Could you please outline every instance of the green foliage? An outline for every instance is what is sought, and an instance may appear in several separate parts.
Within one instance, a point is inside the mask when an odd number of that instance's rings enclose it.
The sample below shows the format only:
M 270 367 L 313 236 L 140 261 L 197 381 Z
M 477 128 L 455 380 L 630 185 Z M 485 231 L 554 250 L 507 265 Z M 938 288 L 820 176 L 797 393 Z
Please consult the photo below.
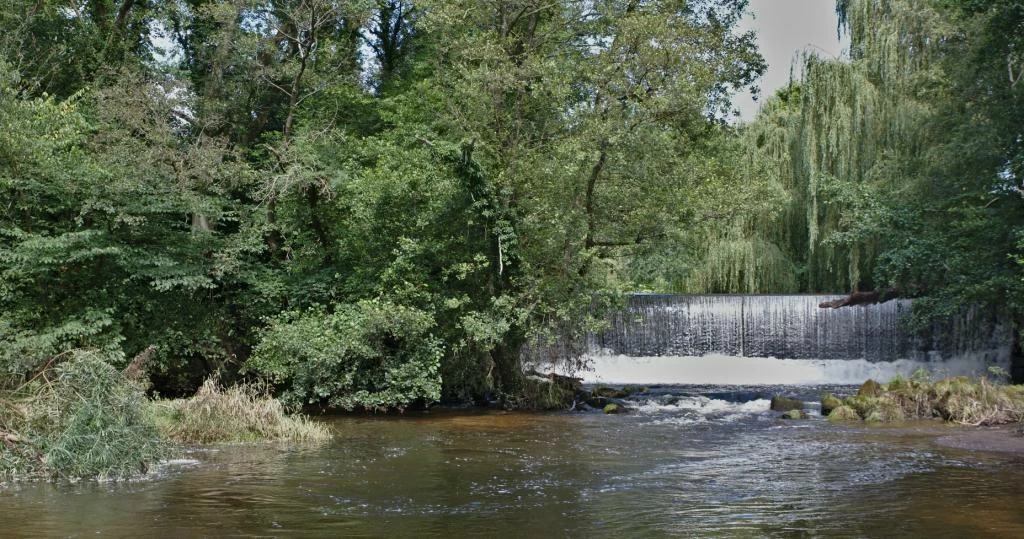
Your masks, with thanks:
M 850 35 L 849 59 L 805 58 L 799 79 L 768 101 L 756 121 L 745 128 L 744 139 L 751 156 L 789 196 L 781 211 L 739 229 L 742 240 L 778 246 L 771 258 L 792 261 L 802 290 L 832 292 L 894 287 L 904 296 L 916 296 L 914 323 L 919 326 L 972 309 L 987 309 L 1009 316 L 1020 326 L 1024 275 L 1018 261 L 1020 232 L 1024 226 L 1021 197 L 1024 111 L 1024 84 L 1020 83 L 1024 10 L 1015 1 L 899 0 L 843 0 L 838 3 L 842 29 Z
M 72 7 L 7 0 L 0 7 L 0 156 L 0 339 L 0 371 L 9 385 L 30 377 L 50 358 L 81 346 L 124 357 L 155 345 L 153 383 L 162 394 L 189 395 L 212 373 L 229 382 L 245 364 L 274 378 L 290 405 L 312 402 L 344 407 L 401 408 L 418 401 L 475 399 L 490 393 L 511 403 L 522 401 L 522 345 L 556 338 L 568 343 L 548 358 L 580 365 L 583 336 L 634 285 L 686 284 L 701 257 L 713 271 L 732 263 L 746 265 L 742 278 L 732 274 L 693 286 L 762 288 L 791 285 L 785 258 L 757 253 L 765 243 L 729 244 L 734 236 L 704 240 L 704 234 L 735 216 L 767 213 L 783 192 L 772 183 L 748 181 L 736 165 L 742 149 L 725 123 L 733 91 L 751 85 L 764 68 L 751 34 L 735 30 L 747 2 L 720 0 L 677 2 L 406 1 L 339 2 L 126 2 L 91 1 Z M 686 268 L 665 270 L 666 248 L 685 253 Z
M 286 315 L 270 324 L 247 366 L 278 384 L 287 384 L 281 399 L 288 405 L 318 404 L 349 409 L 379 409 L 402 408 L 413 402 L 432 403 L 440 398 L 440 361 L 442 354 L 441 343 L 430 334 L 436 324 L 428 314 L 413 308 L 377 301 L 363 301 L 350 305 L 338 305 L 331 313 L 321 309 Z
M 21 478 L 39 476 L 67 479 L 91 478 L 118 479 L 140 475 L 169 454 L 169 447 L 159 438 L 156 424 L 148 413 L 147 400 L 142 387 L 127 379 L 109 364 L 111 357 L 94 352 L 74 351 L 67 360 L 44 372 L 35 380 L 3 398 L 4 413 L 0 414 L 0 431 L 16 440 L 0 447 L 0 474 Z

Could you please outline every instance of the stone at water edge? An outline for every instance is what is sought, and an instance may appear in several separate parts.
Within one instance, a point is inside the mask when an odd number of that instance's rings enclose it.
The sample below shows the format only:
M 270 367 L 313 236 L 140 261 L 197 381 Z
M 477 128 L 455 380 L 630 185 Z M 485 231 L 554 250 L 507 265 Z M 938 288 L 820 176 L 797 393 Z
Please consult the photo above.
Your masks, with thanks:
M 801 410 L 805 407 L 803 401 L 796 399 L 790 398 L 783 396 L 777 395 L 773 397 L 772 396 L 770 408 L 773 411 L 780 411 Z
M 621 411 L 620 406 L 617 404 L 611 403 L 613 404 L 607 404 L 603 409 L 604 414 L 619 414 Z
M 780 416 L 781 419 L 790 420 L 808 419 L 809 415 L 804 412 L 800 410 L 794 409 L 795 410 L 790 410 Z
M 627 398 L 636 394 L 641 394 L 647 391 L 647 387 L 627 386 L 620 389 L 617 389 L 605 386 L 598 386 L 591 392 L 595 397 L 599 397 L 619 399 Z
M 832 411 L 839 407 L 843 404 L 840 399 L 830 393 L 824 393 L 821 398 L 821 415 L 826 416 L 830 415 Z

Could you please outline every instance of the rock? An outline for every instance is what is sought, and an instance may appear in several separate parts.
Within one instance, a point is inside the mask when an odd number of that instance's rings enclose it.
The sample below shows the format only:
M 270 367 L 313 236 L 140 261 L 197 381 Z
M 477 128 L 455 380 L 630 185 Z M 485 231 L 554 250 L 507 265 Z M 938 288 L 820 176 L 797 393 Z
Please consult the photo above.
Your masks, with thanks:
M 847 405 L 841 405 L 832 410 L 828 417 L 829 421 L 859 421 L 861 418 L 855 409 Z
M 822 416 L 828 416 L 834 410 L 843 404 L 841 400 L 835 396 L 829 393 L 824 393 L 821 398 L 821 412 Z
M 597 397 L 612 398 L 623 398 L 629 395 L 625 391 L 618 389 L 612 388 L 605 386 L 597 386 L 592 392 L 593 395 Z
M 808 419 L 809 417 L 806 413 L 801 410 L 794 409 L 788 411 L 780 416 L 781 419 L 794 420 L 804 419 Z
M 626 386 L 620 389 L 613 388 L 605 386 L 597 386 L 592 392 L 593 396 L 609 398 L 620 399 L 629 397 L 636 394 L 644 393 L 648 390 L 646 387 L 630 386 Z
M 609 405 L 613 404 L 619 407 L 619 411 L 625 411 L 628 407 L 626 402 L 621 399 L 618 399 L 606 397 L 592 397 L 584 402 L 589 406 L 594 409 L 602 410 Z
M 869 379 L 862 384 L 857 393 L 857 397 L 877 397 L 881 395 L 883 391 L 881 385 L 876 381 L 872 379 Z
M 626 394 L 624 397 L 632 396 L 633 395 L 646 393 L 648 389 L 647 387 L 639 386 L 626 386 L 621 390 Z
M 804 403 L 797 399 L 790 398 L 783 396 L 776 395 L 771 400 L 770 410 L 779 411 L 802 410 L 804 407 Z
M 612 403 L 606 405 L 603 409 L 604 414 L 619 414 L 621 411 L 620 405 Z
M 890 422 L 901 421 L 906 418 L 903 408 L 896 402 L 892 400 L 884 398 L 878 398 L 871 401 L 870 406 L 863 416 L 867 422 Z

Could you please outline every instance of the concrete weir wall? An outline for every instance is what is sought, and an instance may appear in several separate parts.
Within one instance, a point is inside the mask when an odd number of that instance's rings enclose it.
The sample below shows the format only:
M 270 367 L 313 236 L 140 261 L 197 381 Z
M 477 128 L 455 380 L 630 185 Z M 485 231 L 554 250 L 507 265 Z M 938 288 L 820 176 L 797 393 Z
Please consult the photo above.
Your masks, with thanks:
M 974 311 L 935 325 L 921 335 L 907 330 L 904 319 L 911 309 L 911 300 L 894 300 L 879 304 L 850 306 L 837 309 L 820 308 L 818 304 L 842 297 L 827 295 L 681 295 L 637 294 L 629 296 L 625 308 L 610 315 L 608 329 L 588 336 L 586 351 L 592 370 L 581 373 L 589 381 L 667 383 L 859 383 L 868 377 L 887 378 L 924 368 L 939 374 L 979 374 L 994 366 L 1010 369 L 1012 338 L 1010 327 L 990 314 Z

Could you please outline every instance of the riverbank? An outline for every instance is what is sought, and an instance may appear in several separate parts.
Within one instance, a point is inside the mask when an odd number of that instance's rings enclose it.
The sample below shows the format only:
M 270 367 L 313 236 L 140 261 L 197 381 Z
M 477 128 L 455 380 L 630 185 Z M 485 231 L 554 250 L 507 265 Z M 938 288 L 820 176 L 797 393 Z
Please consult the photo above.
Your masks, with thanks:
M 277 441 L 298 445 L 323 443 L 332 439 L 328 427 L 303 417 L 286 413 L 281 403 L 270 395 L 269 388 L 242 384 L 225 389 L 209 379 L 192 398 L 172 400 L 152 400 L 146 395 L 147 383 L 132 366 L 119 372 L 99 352 L 73 352 L 66 360 L 41 371 L 27 382 L 0 394 L 0 481 L 51 480 L 77 481 L 82 479 L 121 480 L 142 476 L 180 452 L 185 445 L 200 444 Z
M 897 422 L 906 420 L 940 418 L 945 421 L 961 425 L 990 426 L 1009 424 L 1021 424 L 1024 420 L 1024 386 L 1012 385 L 986 378 L 951 377 L 933 381 L 922 375 L 909 378 L 897 377 L 885 384 L 881 384 L 874 380 L 868 380 L 861 385 L 856 394 L 842 399 L 830 394 L 822 394 L 822 414 L 836 421 L 860 420 L 877 423 Z

